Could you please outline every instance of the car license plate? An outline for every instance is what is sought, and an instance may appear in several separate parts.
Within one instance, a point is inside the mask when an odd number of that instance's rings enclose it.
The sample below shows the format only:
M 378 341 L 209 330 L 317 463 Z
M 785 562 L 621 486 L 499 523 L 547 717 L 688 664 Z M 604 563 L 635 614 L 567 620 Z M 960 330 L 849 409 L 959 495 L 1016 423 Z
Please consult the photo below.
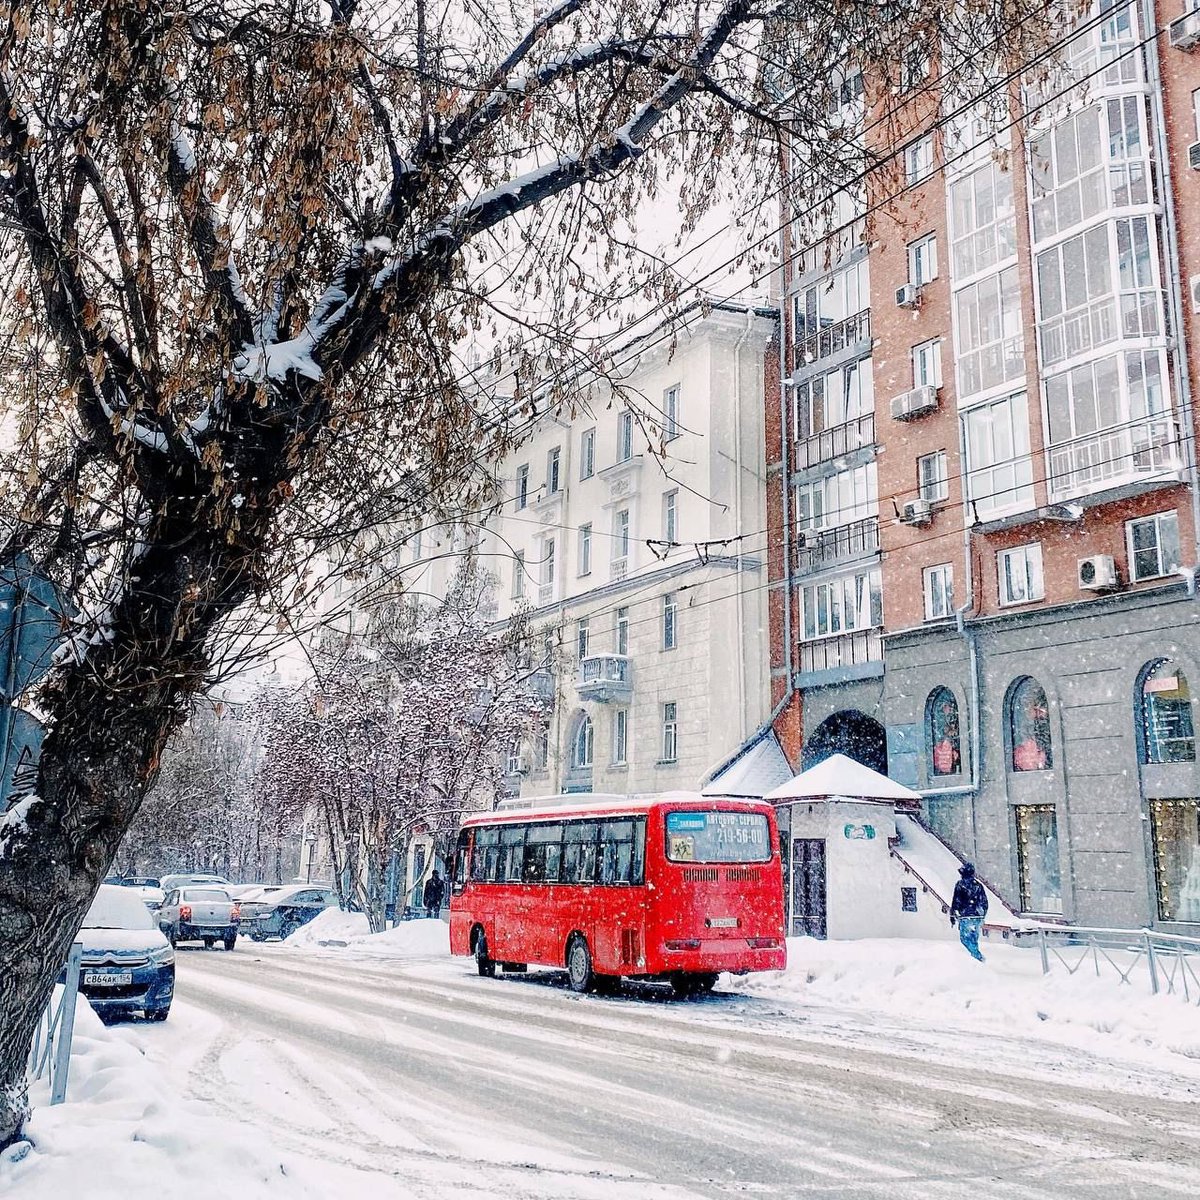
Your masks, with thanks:
M 711 928 L 736 928 L 739 920 L 735 917 L 716 917 L 708 919 L 708 923 Z
M 132 972 L 85 972 L 83 976 L 84 985 L 105 986 L 115 986 L 130 985 L 132 981 Z

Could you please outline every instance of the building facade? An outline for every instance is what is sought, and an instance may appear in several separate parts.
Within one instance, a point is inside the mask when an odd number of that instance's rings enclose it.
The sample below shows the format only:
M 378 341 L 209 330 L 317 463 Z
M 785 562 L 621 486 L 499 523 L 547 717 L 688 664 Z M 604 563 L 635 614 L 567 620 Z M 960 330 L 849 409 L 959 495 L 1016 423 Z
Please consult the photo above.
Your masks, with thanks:
M 483 568 L 495 577 L 498 622 L 525 605 L 545 635 L 546 693 L 553 701 L 546 735 L 512 751 L 509 783 L 512 794 L 539 796 L 574 791 L 629 793 L 693 788 L 767 716 L 765 547 L 766 531 L 762 395 L 778 386 L 768 345 L 778 337 L 775 310 L 718 305 L 707 311 L 692 308 L 675 331 L 656 330 L 616 353 L 622 376 L 616 392 L 600 381 L 575 414 L 546 414 L 501 466 L 504 502 L 479 531 L 466 535 Z M 422 588 L 437 593 L 455 562 L 427 540 L 421 551 L 430 563 Z
M 795 252 L 784 267 L 785 403 L 766 410 L 772 517 L 780 548 L 772 561 L 772 685 L 776 702 L 798 693 L 794 739 L 808 760 L 837 748 L 923 791 L 925 820 L 1019 911 L 1087 924 L 1200 929 L 1200 825 L 1192 689 L 1200 679 L 1195 413 L 1200 255 L 1200 14 L 1172 5 L 1104 4 L 1079 17 L 1057 68 L 1045 78 L 945 92 L 934 60 L 884 89 L 910 134 L 897 151 L 904 200 L 894 203 L 892 181 L 868 188 L 869 231 L 816 275 Z M 812 414 L 841 371 L 838 403 Z M 850 382 L 850 364 L 868 364 L 872 383 Z M 872 87 L 862 106 L 870 139 Z

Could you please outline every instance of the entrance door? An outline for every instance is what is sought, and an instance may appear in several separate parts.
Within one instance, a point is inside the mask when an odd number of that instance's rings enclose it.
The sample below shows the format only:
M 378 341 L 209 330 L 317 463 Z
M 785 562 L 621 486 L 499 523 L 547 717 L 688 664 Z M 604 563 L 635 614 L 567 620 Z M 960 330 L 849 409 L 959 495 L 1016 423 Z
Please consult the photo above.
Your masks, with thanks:
M 824 839 L 794 839 L 792 846 L 792 936 L 810 936 L 822 939 L 826 938 L 826 849 Z

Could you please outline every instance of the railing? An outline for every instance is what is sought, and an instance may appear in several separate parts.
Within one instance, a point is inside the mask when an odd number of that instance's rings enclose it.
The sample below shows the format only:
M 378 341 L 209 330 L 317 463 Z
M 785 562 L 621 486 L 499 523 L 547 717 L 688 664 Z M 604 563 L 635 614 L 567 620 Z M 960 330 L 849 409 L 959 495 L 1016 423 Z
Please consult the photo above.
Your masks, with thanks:
M 1190 1004 L 1200 1006 L 1200 938 L 1191 938 L 1149 930 L 1120 930 L 1066 926 L 1040 926 L 1036 929 L 1015 931 L 1016 941 L 1033 941 L 1039 949 L 1043 975 L 1058 967 L 1073 976 L 1088 967 L 1097 977 L 1114 975 L 1121 984 L 1135 986 L 1135 978 L 1143 978 L 1148 982 L 1151 993 L 1177 996 Z
M 610 655 L 595 655 L 582 658 L 580 665 L 580 683 L 606 682 L 629 683 L 630 665 L 627 657 L 614 654 Z
M 834 669 L 883 660 L 883 646 L 881 632 L 876 628 L 837 635 L 818 640 L 802 642 L 800 648 L 800 671 L 805 673 Z
M 808 573 L 830 565 L 879 552 L 879 524 L 877 516 L 871 516 L 857 521 L 829 529 L 800 531 L 797 538 L 797 573 Z
M 797 437 L 795 451 L 795 469 L 802 469 L 845 455 L 855 450 L 875 444 L 875 421 L 873 412 L 821 431 Z
M 1109 484 L 1178 469 L 1180 463 L 1177 446 L 1178 434 L 1173 415 L 1160 415 L 1131 422 L 1049 446 L 1049 489 L 1053 499 L 1096 490 Z
M 1050 366 L 1120 338 L 1144 338 L 1161 334 L 1165 301 L 1164 293 L 1158 289 L 1143 289 L 1122 292 L 1115 296 L 1111 295 L 1041 323 L 1039 328 L 1043 365 Z
M 68 958 L 61 992 L 56 999 L 52 998 L 41 1017 L 35 1032 L 28 1063 L 28 1075 L 33 1080 L 37 1080 L 49 1073 L 51 1089 L 51 1105 L 65 1102 L 83 945 L 77 942 L 72 945 Z
M 577 690 L 581 698 L 604 702 L 627 699 L 631 693 L 632 664 L 626 656 L 612 654 L 586 656 L 581 660 L 577 684 Z
M 615 581 L 625 579 L 628 573 L 628 558 L 626 557 L 612 559 L 610 563 L 610 578 Z
M 803 337 L 796 337 L 793 347 L 793 370 L 798 370 L 809 364 L 831 356 L 847 348 L 870 338 L 870 309 L 866 309 Z
M 539 585 L 538 592 L 538 606 L 544 606 L 549 604 L 554 600 L 555 586 L 553 583 L 544 583 Z

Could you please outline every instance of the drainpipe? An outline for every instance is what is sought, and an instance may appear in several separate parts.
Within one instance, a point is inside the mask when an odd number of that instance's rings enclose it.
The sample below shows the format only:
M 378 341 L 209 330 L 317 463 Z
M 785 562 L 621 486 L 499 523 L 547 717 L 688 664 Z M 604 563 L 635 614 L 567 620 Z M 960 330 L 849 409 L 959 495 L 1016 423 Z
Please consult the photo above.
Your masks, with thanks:
M 787 683 L 785 698 L 790 699 L 794 692 L 793 645 L 791 611 L 792 604 L 791 559 L 791 536 L 790 473 L 788 445 L 787 396 L 795 387 L 786 372 L 786 290 L 781 290 L 779 338 L 779 391 L 782 481 L 782 540 L 784 596 L 783 618 Z
M 971 528 L 967 520 L 968 509 L 965 494 L 966 481 L 964 472 L 963 536 L 964 568 L 967 596 L 965 603 L 955 611 L 956 629 L 967 645 L 969 662 L 968 701 L 970 771 L 968 784 L 938 789 L 921 789 L 922 797 L 935 798 L 973 794 L 978 791 L 981 769 L 980 759 L 982 743 L 981 728 L 981 689 L 979 656 L 976 633 L 967 623 L 967 618 L 976 608 Z M 967 463 L 964 425 L 960 418 L 958 424 L 960 463 Z M 974 806 L 972 806 L 972 824 L 974 837 Z
M 1151 38 L 1145 54 L 1155 141 L 1155 148 L 1163 188 L 1163 265 L 1168 283 L 1166 290 L 1171 326 L 1175 331 L 1176 350 L 1172 355 L 1172 371 L 1180 403 L 1184 466 L 1192 506 L 1194 561 L 1200 565 L 1200 488 L 1193 437 L 1194 423 L 1190 378 L 1185 363 L 1181 265 L 1178 257 L 1176 220 L 1171 161 L 1167 141 L 1157 38 Z M 1142 21 L 1146 30 L 1157 30 L 1154 0 L 1141 0 Z M 1191 596 L 1197 594 L 1195 568 L 1188 590 Z
M 745 600 L 743 584 L 744 554 L 742 507 L 743 478 L 742 473 L 742 429 L 743 409 L 741 387 L 741 356 L 743 347 L 753 333 L 754 311 L 750 306 L 746 311 L 746 326 L 734 347 L 734 373 L 735 467 L 734 516 L 737 541 L 736 607 L 739 717 L 738 742 L 744 742 L 747 733 L 746 662 L 748 654 L 745 638 Z

